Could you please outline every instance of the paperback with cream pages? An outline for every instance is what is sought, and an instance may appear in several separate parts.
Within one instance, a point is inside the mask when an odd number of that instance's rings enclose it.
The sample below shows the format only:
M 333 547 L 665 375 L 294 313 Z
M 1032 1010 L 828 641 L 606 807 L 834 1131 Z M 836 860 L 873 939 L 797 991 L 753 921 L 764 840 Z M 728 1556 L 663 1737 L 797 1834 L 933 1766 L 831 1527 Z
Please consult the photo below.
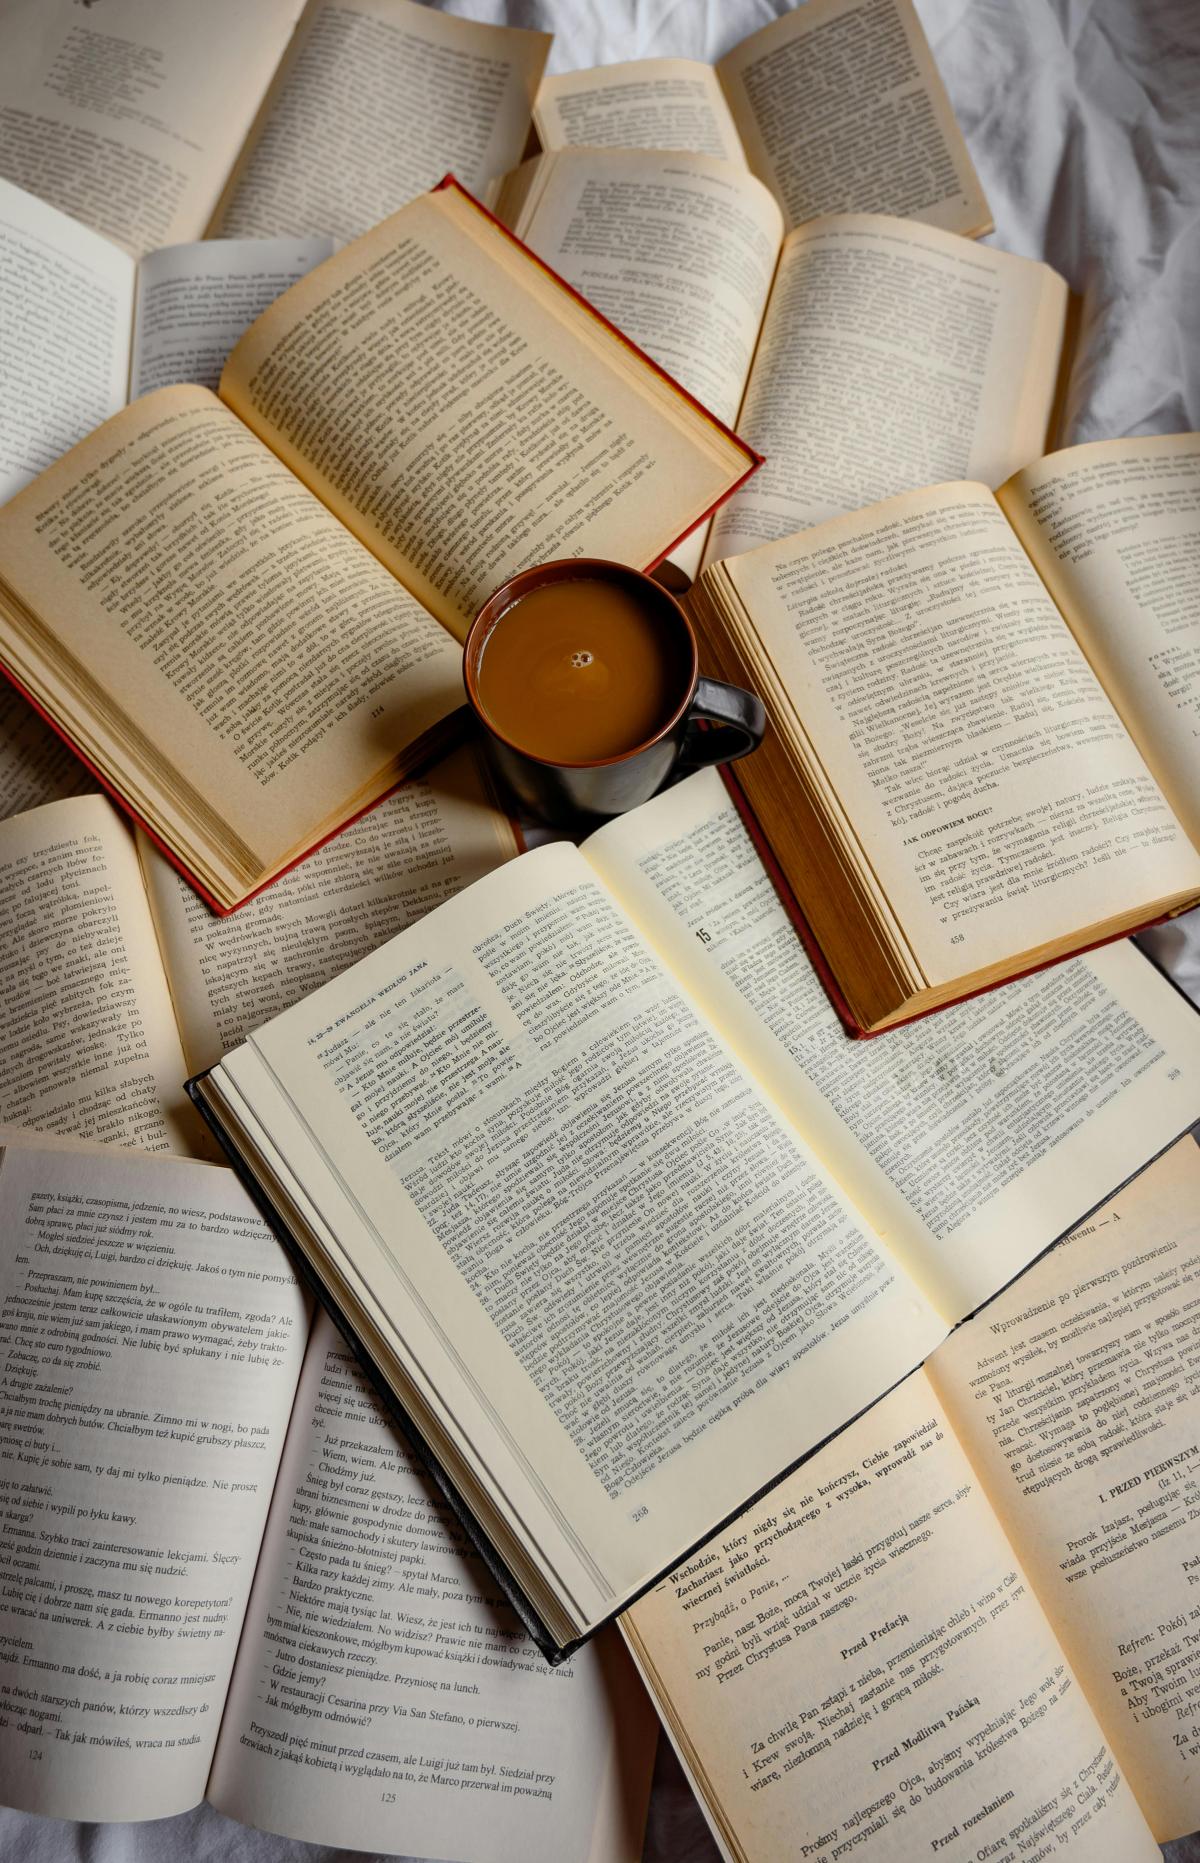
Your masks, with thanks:
M 511 861 L 267 1025 L 191 1086 L 195 1098 L 316 1276 L 502 1563 L 545 1648 L 559 1651 L 586 1635 L 924 1358 L 957 1322 L 1200 1115 L 1200 1019 L 1137 951 L 1121 944 L 868 1046 L 847 1042 L 718 776 L 697 775 L 575 846 L 556 843 Z
M 207 238 L 326 235 L 343 242 L 363 233 L 451 171 L 474 193 L 521 159 L 530 131 L 532 102 L 550 49 L 550 34 L 482 24 L 406 0 L 222 0 L 111 0 L 81 9 L 75 0 L 0 0 L 0 175 L 140 257 L 155 247 Z
M 972 478 L 997 486 L 1045 447 L 1059 376 L 1068 290 L 1050 267 L 980 245 L 953 231 L 893 212 L 844 212 L 836 192 L 817 201 L 805 222 L 791 231 L 770 191 L 745 168 L 709 155 L 607 148 L 568 148 L 527 161 L 496 190 L 495 210 L 519 237 L 766 458 L 763 467 L 724 504 L 708 529 L 672 552 L 673 561 L 693 575 L 702 559 L 728 556 L 893 494 L 945 479 Z M 802 19 L 812 0 L 787 18 Z
M 517 850 L 511 823 L 496 806 L 473 750 L 463 746 L 424 777 L 405 785 L 236 916 L 216 918 L 181 877 L 101 794 L 63 795 L 0 823 L 0 1122 L 151 1151 L 213 1152 L 212 1142 L 182 1090 L 187 1075 L 213 1063 L 266 1013 L 286 1008 Z M 0 747 L 0 807 L 58 793 L 57 741 L 42 727 L 47 744 L 28 731 Z
M 1193 1831 L 1199 1821 L 1200 1596 L 1197 1591 L 1200 1482 L 1194 1347 L 1200 1292 L 1200 1149 L 1187 1137 L 933 1354 L 930 1362 L 737 1522 L 737 1528 L 637 1603 L 621 1622 L 726 1858 L 768 1863 L 787 1853 L 829 1863 L 848 1855 L 889 1863 L 937 1854 L 952 1863 L 1016 1863 L 1068 1853 L 1090 1863 L 1159 1863 L 1159 1844 Z
M 50 1817 L 103 1822 L 169 1817 L 206 1800 L 242 1822 L 294 1838 L 376 1851 L 513 1863 L 534 1855 L 591 1863 L 634 1863 L 639 1856 L 654 1748 L 653 1715 L 618 1642 L 579 1652 L 565 1672 L 548 1670 L 385 1417 L 326 1317 L 316 1320 L 284 1255 L 230 1171 L 195 1161 L 155 1158 L 0 1129 L 0 1328 L 7 1360 L 0 1401 L 3 1592 L 0 1615 L 0 1802 Z
M 335 250 L 329 237 L 199 241 L 162 248 L 136 261 L 119 246 L 0 178 L 0 364 L 5 421 L 0 437 L 0 501 L 7 498 L 126 403 L 157 387 L 192 381 L 216 390 L 226 357 L 244 331 L 284 290 Z
M 492 588 L 531 562 L 587 553 L 650 566 L 754 468 L 757 458 L 501 228 L 451 181 L 422 196 L 293 285 L 253 324 L 225 364 L 218 397 L 199 387 L 162 388 L 106 422 L 0 509 L 0 664 L 218 912 L 231 909 L 329 837 L 448 743 L 462 710 L 461 638 Z
M 738 44 L 716 67 L 675 58 L 630 61 L 548 76 L 539 89 L 534 117 L 543 150 L 578 145 L 696 151 L 747 166 L 776 197 L 790 227 L 827 212 L 881 212 L 916 218 L 971 236 L 991 230 L 991 216 L 911 0 L 807 0 Z
M 1194 905 L 1200 898 L 1200 694 L 1193 674 L 1200 645 L 1200 435 L 1176 434 L 1100 442 L 1056 452 L 1014 474 L 994 493 L 982 484 L 954 483 L 907 494 L 708 567 L 688 598 L 710 668 L 762 695 L 769 718 L 763 746 L 739 766 L 737 780 L 825 961 L 849 1022 L 869 1033 Z

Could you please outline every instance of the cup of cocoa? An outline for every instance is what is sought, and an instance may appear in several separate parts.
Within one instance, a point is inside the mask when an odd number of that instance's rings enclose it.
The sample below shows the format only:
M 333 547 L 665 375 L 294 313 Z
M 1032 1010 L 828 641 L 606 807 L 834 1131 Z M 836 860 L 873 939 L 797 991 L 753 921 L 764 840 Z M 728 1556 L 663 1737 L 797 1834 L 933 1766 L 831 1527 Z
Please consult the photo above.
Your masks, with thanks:
M 758 746 L 766 725 L 761 700 L 745 690 L 700 675 L 696 636 L 681 603 L 650 575 L 616 562 L 578 557 L 540 565 L 513 576 L 488 598 L 472 623 L 464 649 L 464 685 L 494 764 L 524 807 L 558 826 L 619 814 L 647 800 L 675 775 L 742 757 Z

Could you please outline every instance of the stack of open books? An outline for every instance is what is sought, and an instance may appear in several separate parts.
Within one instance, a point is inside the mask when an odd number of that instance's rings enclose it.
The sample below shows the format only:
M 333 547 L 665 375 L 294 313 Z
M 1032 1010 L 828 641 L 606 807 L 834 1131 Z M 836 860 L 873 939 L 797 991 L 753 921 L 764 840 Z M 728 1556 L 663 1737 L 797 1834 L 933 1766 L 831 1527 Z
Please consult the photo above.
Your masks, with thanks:
M 550 40 L 389 0 L 51 3 L 0 50 L 0 374 L 8 396 L 0 473 L 0 999 L 2 1590 L 0 1800 L 59 1818 L 165 1817 L 200 1802 L 292 1838 L 435 1856 L 611 1863 L 640 1855 L 654 1741 L 646 1684 L 726 1856 L 777 1857 L 1144 1857 L 1197 1822 L 1195 1316 L 1200 1280 L 1200 1153 L 1182 1135 L 1200 1116 L 1200 1020 L 1132 944 L 1075 953 L 1200 899 L 1194 705 L 1200 441 L 1158 436 L 1041 454 L 1056 426 L 1069 354 L 1067 290 L 1048 268 L 975 243 L 991 218 L 909 0 L 809 0 L 710 66 L 664 59 L 543 78 Z M 463 731 L 460 640 L 484 595 L 526 564 L 574 554 L 684 567 L 707 669 L 763 692 L 772 730 L 732 783 L 694 775 L 586 840 L 526 853 Z

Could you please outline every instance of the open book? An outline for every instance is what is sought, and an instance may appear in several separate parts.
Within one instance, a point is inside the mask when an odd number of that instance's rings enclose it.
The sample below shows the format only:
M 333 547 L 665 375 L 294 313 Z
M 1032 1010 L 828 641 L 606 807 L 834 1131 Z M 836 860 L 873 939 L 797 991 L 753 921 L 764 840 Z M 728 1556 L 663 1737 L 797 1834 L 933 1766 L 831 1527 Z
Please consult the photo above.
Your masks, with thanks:
M 192 1086 L 196 1099 L 319 1279 L 497 1553 L 545 1648 L 563 1647 L 586 1634 L 924 1357 L 957 1319 L 977 1306 L 1200 1114 L 1200 1018 L 1130 945 L 1114 947 L 871 1045 L 846 1041 L 718 776 L 701 774 L 602 828 L 582 846 L 547 845 L 503 866 L 265 1027 Z
M 353 818 L 444 745 L 462 708 L 461 641 L 477 608 L 495 587 L 526 565 L 578 553 L 651 566 L 753 467 L 757 458 L 551 273 L 451 182 L 413 202 L 291 287 L 253 325 L 228 358 L 217 397 L 200 387 L 162 388 L 111 419 L 0 509 L 0 663 L 218 911 L 232 908 Z
M 786 234 L 784 215 L 767 189 L 748 170 L 708 155 L 573 147 L 527 161 L 496 189 L 495 210 L 516 234 L 765 458 L 764 467 L 720 509 L 711 526 L 705 558 L 729 555 L 893 494 L 944 479 L 971 478 L 996 486 L 1043 449 L 1055 398 L 1067 299 L 1066 285 L 1049 267 L 982 246 L 922 220 L 875 213 L 831 213 L 841 196 L 834 192 L 813 204 L 816 217 Z M 671 555 L 690 574 L 698 568 L 705 538 L 698 534 Z M 779 23 L 789 26 L 813 11 L 811 0 Z
M 1187 1138 L 934 1354 L 930 1363 L 737 1523 L 737 1528 L 637 1604 L 622 1623 L 726 1857 L 772 1863 L 784 1852 L 826 1863 L 851 1854 L 878 1863 L 941 1855 L 953 1863 L 1073 1855 L 1092 1863 L 1160 1863 L 1158 1846 L 1199 1824 L 1200 1564 L 1200 1449 L 1196 1446 L 1195 1317 L 1200 1286 L 1200 1149 Z
M 744 40 L 714 67 L 683 59 L 665 58 L 627 62 L 547 77 L 539 90 L 534 116 L 543 150 L 579 145 L 690 150 L 747 165 L 777 198 L 789 228 L 826 212 L 880 212 L 912 217 L 970 236 L 991 230 L 990 215 L 911 0 L 808 0 Z
M 516 851 L 511 825 L 495 806 L 474 754 L 464 746 L 422 780 L 407 784 L 235 917 L 215 918 L 163 857 L 100 794 L 60 800 L 0 822 L 0 1026 L 0 1122 L 142 1149 L 213 1153 L 213 1144 L 182 1090 L 187 1075 L 214 1062 L 267 1012 L 285 1008 Z
M 1181 434 L 1094 443 L 1055 453 L 1017 473 L 994 494 L 982 484 L 946 484 L 894 499 L 706 568 L 689 600 L 710 669 L 761 694 L 770 720 L 763 746 L 739 768 L 739 782 L 829 969 L 850 1023 L 871 1032 L 1190 906 L 1200 897 L 1200 436 Z
M 102 233 L 136 257 L 157 246 L 209 237 L 325 234 L 342 241 L 358 236 L 452 170 L 472 193 L 521 159 L 529 135 L 532 103 L 551 43 L 548 34 L 485 25 L 403 0 L 203 0 L 112 0 L 82 10 L 73 0 L 37 0 L 35 25 L 25 0 L 0 0 L 0 175 Z
M 0 502 L 7 498 L 131 399 L 159 387 L 190 381 L 216 390 L 225 360 L 239 337 L 270 303 L 335 249 L 327 237 L 203 241 L 164 248 L 135 261 L 120 247 L 9 183 L 0 182 L 0 390 L 6 415 L 0 439 Z
M 0 1398 L 3 1597 L 0 1601 L 0 1802 L 53 1817 L 98 1821 L 158 1819 L 207 1800 L 240 1821 L 305 1841 L 489 1863 L 544 1856 L 584 1863 L 636 1863 L 654 1753 L 653 1715 L 618 1641 L 581 1652 L 557 1675 L 539 1659 L 447 1509 L 424 1480 L 326 1318 L 316 1322 L 284 1255 L 227 1169 L 0 1132 L 0 1329 L 7 1363 Z

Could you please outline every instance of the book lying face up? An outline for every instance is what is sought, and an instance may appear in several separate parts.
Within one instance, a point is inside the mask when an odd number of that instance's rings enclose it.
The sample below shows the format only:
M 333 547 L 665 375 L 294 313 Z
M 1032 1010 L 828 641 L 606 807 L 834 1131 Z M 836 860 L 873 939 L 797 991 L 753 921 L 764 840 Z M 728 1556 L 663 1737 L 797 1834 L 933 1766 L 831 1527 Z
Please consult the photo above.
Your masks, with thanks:
M 316 1275 L 502 1566 L 532 1629 L 551 1652 L 582 1638 L 921 1360 L 952 1327 L 1200 1115 L 1200 1018 L 1132 945 L 1118 944 L 867 1044 L 847 1041 L 718 775 L 705 771 L 602 827 L 580 848 L 559 842 L 509 861 L 261 1028 L 192 1085 L 194 1095 Z
M 580 553 L 652 566 L 753 468 L 757 458 L 488 217 L 454 183 L 414 201 L 289 289 L 238 342 L 221 377 L 220 398 L 201 388 L 163 388 L 106 422 L 0 510 L 0 663 L 217 910 L 230 909 L 360 813 L 445 742 L 462 702 L 460 639 L 490 589 L 533 562 Z

